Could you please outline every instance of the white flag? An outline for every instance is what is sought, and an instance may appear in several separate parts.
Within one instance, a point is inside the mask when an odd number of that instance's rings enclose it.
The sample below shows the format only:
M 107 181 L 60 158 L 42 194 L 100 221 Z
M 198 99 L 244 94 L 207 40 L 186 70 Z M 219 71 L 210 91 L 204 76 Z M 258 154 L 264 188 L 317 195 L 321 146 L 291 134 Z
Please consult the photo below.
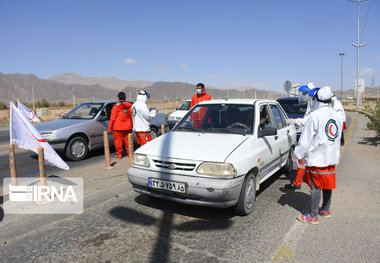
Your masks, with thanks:
M 26 149 L 38 153 L 38 148 L 40 147 L 44 148 L 44 152 L 45 162 L 50 165 L 56 166 L 62 169 L 69 170 L 69 166 L 64 162 L 51 146 L 41 135 L 36 129 L 15 106 L 11 101 L 10 103 L 10 142 L 13 143 L 20 148 Z
M 18 105 L 18 109 L 26 118 L 28 120 L 31 122 L 40 123 L 40 120 L 38 119 L 33 111 L 27 107 L 17 99 Z

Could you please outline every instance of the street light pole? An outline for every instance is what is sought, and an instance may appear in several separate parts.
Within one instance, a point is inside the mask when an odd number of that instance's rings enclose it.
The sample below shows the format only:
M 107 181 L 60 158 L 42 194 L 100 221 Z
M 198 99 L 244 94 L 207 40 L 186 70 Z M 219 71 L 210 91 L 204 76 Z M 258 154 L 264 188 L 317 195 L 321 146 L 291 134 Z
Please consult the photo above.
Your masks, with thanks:
M 341 57 L 341 95 L 340 97 L 342 101 L 343 98 L 343 55 L 344 57 L 345 53 L 339 53 L 339 54 Z
M 360 103 L 359 90 L 359 60 L 360 62 L 359 55 L 359 48 L 365 45 L 365 43 L 361 44 L 360 43 L 360 4 L 363 4 L 368 2 L 368 0 L 355 0 L 357 1 L 352 0 L 350 1 L 358 5 L 357 11 L 358 15 L 357 26 L 357 44 L 353 43 L 351 44 L 357 48 L 357 63 L 356 82 L 356 107 L 358 108 Z

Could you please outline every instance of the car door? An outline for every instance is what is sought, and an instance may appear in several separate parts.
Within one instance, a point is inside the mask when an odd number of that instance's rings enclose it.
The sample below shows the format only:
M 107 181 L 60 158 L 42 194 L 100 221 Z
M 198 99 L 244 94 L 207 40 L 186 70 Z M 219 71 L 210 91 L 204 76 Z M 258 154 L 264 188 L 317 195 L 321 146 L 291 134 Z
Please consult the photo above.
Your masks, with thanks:
M 99 147 L 103 146 L 103 132 L 108 130 L 109 123 L 111 115 L 112 108 L 115 103 L 106 103 L 108 104 L 104 105 L 99 115 L 94 121 L 96 122 L 95 126 L 93 130 L 93 134 L 91 136 L 91 141 L 92 147 Z M 113 138 L 112 133 L 109 137 L 110 143 L 114 142 L 113 141 Z
M 272 136 L 267 136 L 259 137 L 260 129 L 264 129 L 266 127 L 277 127 L 270 112 L 271 111 L 267 103 L 259 104 L 259 114 L 257 131 L 258 141 L 259 145 L 258 145 L 260 161 L 260 178 L 262 179 L 278 167 L 280 164 L 279 144 L 277 143 L 278 135 Z
M 291 132 L 291 128 L 286 122 L 285 116 L 283 112 L 279 107 L 277 104 L 269 104 L 271 111 L 277 130 L 277 135 L 275 141 L 279 150 L 279 153 L 281 160 L 280 164 L 284 163 L 286 160 L 288 156 L 288 152 L 291 146 L 291 140 L 289 140 L 290 132 Z

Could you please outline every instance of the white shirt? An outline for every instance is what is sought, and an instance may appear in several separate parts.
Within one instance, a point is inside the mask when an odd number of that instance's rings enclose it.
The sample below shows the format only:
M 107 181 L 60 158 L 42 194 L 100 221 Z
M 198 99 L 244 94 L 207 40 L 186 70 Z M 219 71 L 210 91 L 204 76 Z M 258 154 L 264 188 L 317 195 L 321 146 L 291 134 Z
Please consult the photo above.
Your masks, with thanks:
M 298 160 L 303 158 L 306 166 L 325 167 L 338 164 L 340 156 L 340 141 L 342 130 L 342 123 L 337 112 L 327 104 L 323 103 L 318 103 L 315 111 L 311 112 L 306 122 L 305 126 L 294 153 Z
M 135 102 L 132 107 L 133 126 L 133 130 L 136 132 L 150 132 L 150 122 L 156 115 L 156 110 L 152 110 L 150 111 L 146 103 L 147 99 L 146 95 L 138 95 Z

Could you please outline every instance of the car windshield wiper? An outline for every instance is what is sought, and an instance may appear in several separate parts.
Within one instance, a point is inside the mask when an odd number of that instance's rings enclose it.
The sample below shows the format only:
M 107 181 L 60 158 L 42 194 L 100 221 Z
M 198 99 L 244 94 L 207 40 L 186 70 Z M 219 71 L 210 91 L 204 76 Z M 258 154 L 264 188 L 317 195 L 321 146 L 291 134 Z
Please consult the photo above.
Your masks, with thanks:
M 240 129 L 226 128 L 213 128 L 215 129 L 210 129 L 210 131 L 218 132 L 222 132 L 236 134 L 240 134 L 245 136 L 246 134 L 247 133 Z M 206 131 L 208 131 L 207 129 Z
M 193 127 L 186 126 L 184 127 L 178 127 L 174 130 L 180 129 L 189 130 L 199 132 L 204 132 L 198 129 Z

